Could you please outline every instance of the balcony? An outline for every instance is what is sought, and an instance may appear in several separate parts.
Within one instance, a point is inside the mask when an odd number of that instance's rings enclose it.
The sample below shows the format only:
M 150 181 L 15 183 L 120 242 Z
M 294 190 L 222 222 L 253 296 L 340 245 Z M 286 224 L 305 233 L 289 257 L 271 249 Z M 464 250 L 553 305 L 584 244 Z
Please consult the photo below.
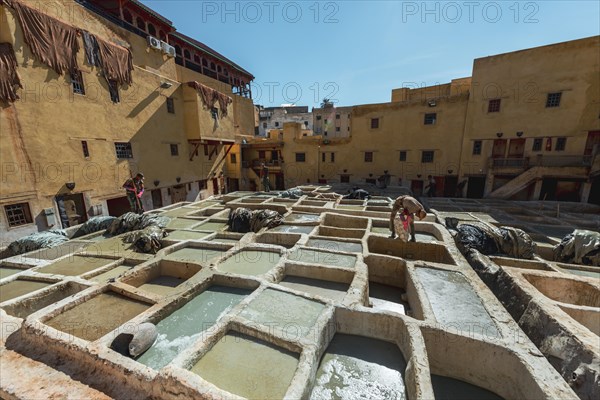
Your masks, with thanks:
M 520 158 L 490 158 L 490 167 L 495 169 L 499 168 L 522 169 L 527 169 L 529 166 L 529 157 L 522 157 Z
M 552 167 L 591 167 L 592 163 L 592 155 L 560 155 L 556 156 L 538 155 L 533 161 L 533 165 L 537 166 Z

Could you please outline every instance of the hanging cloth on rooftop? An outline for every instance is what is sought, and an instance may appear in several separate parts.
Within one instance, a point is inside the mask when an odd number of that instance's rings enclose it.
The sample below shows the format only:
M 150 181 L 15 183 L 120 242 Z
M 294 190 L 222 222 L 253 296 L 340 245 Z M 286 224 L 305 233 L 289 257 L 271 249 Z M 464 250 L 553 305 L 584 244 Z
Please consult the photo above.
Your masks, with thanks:
M 99 62 L 104 74 L 105 78 L 110 81 L 115 81 L 119 85 L 132 83 L 132 78 L 133 64 L 131 51 L 126 48 L 103 40 L 96 36 L 95 37 L 99 51 Z
M 24 41 L 29 47 L 33 55 L 60 75 L 78 70 L 77 57 L 77 53 L 79 50 L 79 43 L 77 39 L 77 30 L 73 27 L 45 14 L 23 4 L 15 0 L 4 0 L 4 3 L 14 10 L 24 35 Z
M 206 110 L 211 110 L 218 101 L 219 106 L 221 117 L 222 118 L 228 115 L 228 106 L 234 101 L 231 97 L 196 81 L 190 81 L 187 85 L 197 90 L 201 98 L 203 103 Z
M 19 98 L 16 92 L 17 87 L 22 87 L 17 70 L 17 62 L 14 50 L 10 43 L 0 43 L 0 100 L 7 102 L 13 102 Z

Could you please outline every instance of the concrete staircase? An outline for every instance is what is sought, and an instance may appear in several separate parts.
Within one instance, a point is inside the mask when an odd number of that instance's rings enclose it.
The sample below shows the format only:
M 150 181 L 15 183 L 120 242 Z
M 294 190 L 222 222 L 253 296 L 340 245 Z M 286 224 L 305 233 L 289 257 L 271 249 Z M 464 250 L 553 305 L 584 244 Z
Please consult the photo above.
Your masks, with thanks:
M 535 166 L 528 169 L 501 187 L 493 191 L 486 196 L 487 198 L 508 199 L 522 190 L 526 189 L 528 186 L 536 181 L 545 177 L 560 178 L 578 178 L 586 176 L 586 168 L 582 167 L 549 167 Z

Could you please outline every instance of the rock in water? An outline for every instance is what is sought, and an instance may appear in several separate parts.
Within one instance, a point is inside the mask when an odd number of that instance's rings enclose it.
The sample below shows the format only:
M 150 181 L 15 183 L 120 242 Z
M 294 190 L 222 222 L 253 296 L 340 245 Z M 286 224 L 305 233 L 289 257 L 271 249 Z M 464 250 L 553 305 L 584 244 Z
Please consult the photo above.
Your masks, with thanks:
M 158 332 L 155 325 L 151 323 L 143 323 L 137 326 L 137 330 L 134 334 L 132 339 L 129 345 L 129 353 L 131 357 L 136 358 L 150 348 L 157 338 Z

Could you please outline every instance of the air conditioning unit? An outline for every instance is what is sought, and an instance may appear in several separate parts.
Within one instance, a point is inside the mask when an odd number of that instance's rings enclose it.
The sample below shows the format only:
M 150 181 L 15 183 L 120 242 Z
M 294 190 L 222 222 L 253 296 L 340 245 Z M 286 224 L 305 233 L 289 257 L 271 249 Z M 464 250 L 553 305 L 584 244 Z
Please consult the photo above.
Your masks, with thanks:
M 147 35 L 147 40 L 148 46 L 152 48 L 157 50 L 161 50 L 162 49 L 161 45 L 161 41 L 157 38 L 149 35 L 148 37 Z
M 176 55 L 175 47 L 174 47 L 163 41 L 161 41 L 162 49 L 163 53 L 166 54 L 171 57 L 175 57 Z

